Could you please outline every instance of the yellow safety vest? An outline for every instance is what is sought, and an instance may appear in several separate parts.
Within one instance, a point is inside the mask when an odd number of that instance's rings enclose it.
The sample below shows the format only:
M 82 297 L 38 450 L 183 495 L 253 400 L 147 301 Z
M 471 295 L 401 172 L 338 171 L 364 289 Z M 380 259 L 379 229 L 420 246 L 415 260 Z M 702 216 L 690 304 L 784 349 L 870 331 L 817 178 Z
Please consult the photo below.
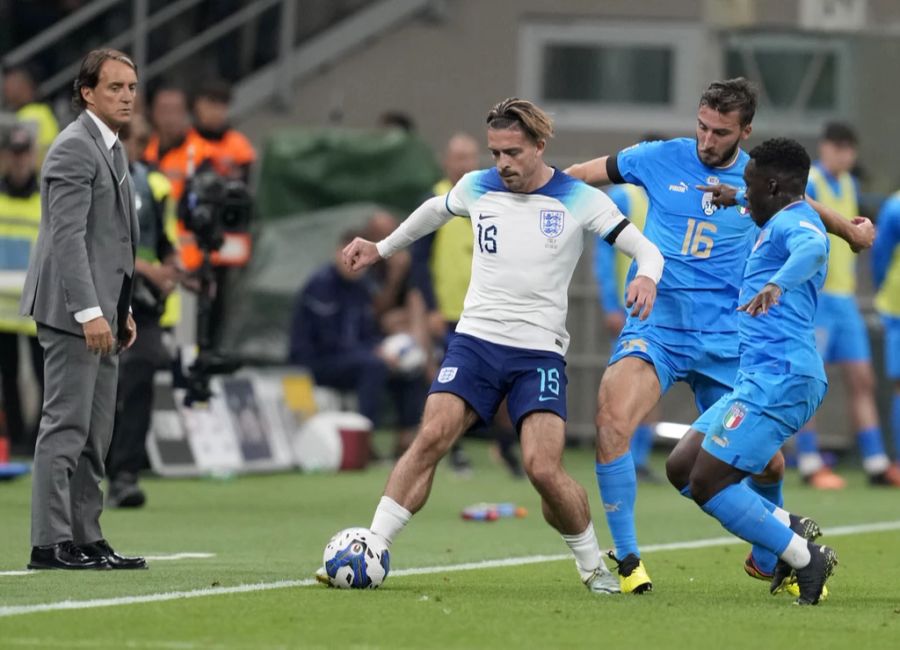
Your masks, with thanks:
M 828 269 L 823 291 L 828 294 L 842 296 L 853 296 L 856 290 L 856 256 L 846 242 L 835 235 L 829 234 L 830 246 Z M 815 189 L 816 199 L 825 206 L 833 209 L 849 221 L 859 214 L 857 194 L 851 175 L 847 172 L 838 177 L 839 195 L 835 194 L 821 170 L 814 166 L 810 168 L 809 178 Z
M 649 201 L 645 192 L 641 187 L 631 184 L 619 186 L 626 192 L 628 199 L 629 212 L 626 216 L 639 230 L 643 231 L 649 207 Z M 615 266 L 620 298 L 624 295 L 627 275 L 633 259 L 620 251 L 616 250 Z
M 35 102 L 25 105 L 16 112 L 17 119 L 24 122 L 30 122 L 34 124 L 36 128 L 37 141 L 39 148 L 39 154 L 38 158 L 42 161 L 44 155 L 59 132 L 58 123 L 51 109 L 47 104 Z
M 153 170 L 148 173 L 147 180 L 154 198 L 158 202 L 164 202 L 163 223 L 164 232 L 177 251 L 179 242 L 177 228 L 177 220 L 174 203 L 171 198 L 171 184 L 167 177 L 161 172 Z M 175 290 L 167 298 L 164 312 L 160 319 L 160 325 L 164 327 L 172 327 L 179 322 L 181 313 L 181 301 L 180 290 Z
M 456 322 L 461 316 L 470 279 L 473 253 L 474 237 L 470 220 L 459 217 L 455 217 L 438 229 L 435 235 L 429 264 L 435 296 L 439 310 L 445 320 Z M 450 181 L 446 179 L 436 184 L 433 191 L 435 195 L 446 194 L 452 187 Z
M 0 192 L 0 331 L 32 335 L 36 335 L 36 324 L 31 318 L 20 316 L 18 312 L 30 255 L 38 236 L 41 212 L 40 194 L 37 190 L 27 198 L 14 197 Z
M 890 264 L 884 280 L 875 298 L 875 306 L 878 311 L 883 314 L 900 317 L 900 244 L 894 249 Z M 893 196 L 900 199 L 900 191 Z

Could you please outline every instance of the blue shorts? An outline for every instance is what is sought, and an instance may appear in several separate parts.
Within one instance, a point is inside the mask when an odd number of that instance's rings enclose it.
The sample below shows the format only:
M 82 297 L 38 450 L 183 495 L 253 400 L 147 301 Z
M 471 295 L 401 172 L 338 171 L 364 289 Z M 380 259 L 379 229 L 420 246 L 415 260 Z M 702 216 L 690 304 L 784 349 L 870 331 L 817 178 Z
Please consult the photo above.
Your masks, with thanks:
M 451 340 L 440 371 L 431 386 L 430 393 L 448 392 L 458 396 L 471 406 L 484 424 L 490 423 L 502 399 L 506 396 L 509 415 L 518 431 L 524 416 L 537 411 L 549 411 L 567 420 L 565 359 L 557 353 L 519 348 L 493 343 L 469 335 L 457 333 Z
M 882 318 L 885 330 L 884 338 L 885 354 L 885 371 L 888 378 L 895 381 L 900 381 L 900 317 L 894 316 L 883 315 Z
M 861 361 L 869 361 L 871 357 L 868 333 L 854 296 L 839 296 L 820 293 L 815 320 L 816 347 L 826 364 Z
M 703 449 L 723 462 L 752 474 L 760 473 L 783 444 L 811 418 L 821 403 L 827 390 L 827 384 L 819 379 L 805 376 L 739 372 L 734 390 L 723 397 L 693 423 L 692 428 L 704 433 Z
M 702 413 L 732 389 L 739 368 L 738 341 L 738 332 L 710 333 L 673 329 L 647 324 L 635 318 L 629 318 L 617 341 L 616 348 L 609 362 L 609 366 L 627 356 L 636 356 L 650 362 L 655 368 L 663 395 L 677 381 L 688 383 L 694 393 L 697 410 Z

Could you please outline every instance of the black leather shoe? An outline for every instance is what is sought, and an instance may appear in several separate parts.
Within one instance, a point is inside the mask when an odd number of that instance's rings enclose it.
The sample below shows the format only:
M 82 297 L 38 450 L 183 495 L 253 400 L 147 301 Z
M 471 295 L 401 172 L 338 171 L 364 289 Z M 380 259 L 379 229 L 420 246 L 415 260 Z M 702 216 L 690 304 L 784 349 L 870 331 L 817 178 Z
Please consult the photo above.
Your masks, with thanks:
M 31 553 L 31 560 L 27 566 L 28 569 L 64 569 L 73 570 L 96 569 L 108 569 L 109 565 L 104 557 L 89 557 L 70 541 L 66 541 L 61 543 L 47 546 L 33 547 Z
M 115 552 L 109 544 L 103 539 L 92 543 L 80 545 L 78 548 L 86 555 L 96 560 L 102 560 L 106 562 L 111 569 L 143 569 L 147 568 L 146 562 L 143 557 L 124 557 Z

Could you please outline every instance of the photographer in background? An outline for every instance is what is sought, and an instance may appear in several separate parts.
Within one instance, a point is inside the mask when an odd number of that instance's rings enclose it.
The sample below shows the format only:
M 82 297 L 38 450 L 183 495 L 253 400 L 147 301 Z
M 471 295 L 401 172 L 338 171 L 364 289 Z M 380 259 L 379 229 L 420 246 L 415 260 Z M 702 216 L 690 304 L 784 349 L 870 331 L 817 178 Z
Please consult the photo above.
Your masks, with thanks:
M 37 165 L 36 143 L 31 130 L 23 125 L 13 127 L 0 138 L 6 172 L 0 181 L 0 378 L 7 430 L 13 454 L 33 455 L 37 425 L 31 430 L 26 431 L 22 410 L 19 386 L 19 340 L 21 335 L 27 336 L 32 366 L 42 394 L 43 388 L 43 353 L 36 335 L 36 327 L 33 319 L 19 316 L 19 304 L 32 249 L 38 236 L 41 209 Z
M 149 137 L 149 125 L 136 115 L 128 128 L 119 133 L 128 154 L 130 171 L 134 181 L 136 206 L 140 228 L 140 237 L 135 266 L 135 286 L 132 304 L 133 316 L 141 334 L 133 346 L 121 355 L 114 433 L 107 460 L 107 471 L 110 485 L 107 499 L 108 507 L 141 507 L 145 501 L 145 495 L 138 485 L 138 473 L 145 465 L 145 440 L 150 427 L 153 402 L 155 372 L 171 361 L 162 341 L 163 329 L 176 324 L 180 307 L 175 291 L 180 277 L 174 240 L 175 218 L 170 198 L 171 186 L 164 174 L 138 161 Z

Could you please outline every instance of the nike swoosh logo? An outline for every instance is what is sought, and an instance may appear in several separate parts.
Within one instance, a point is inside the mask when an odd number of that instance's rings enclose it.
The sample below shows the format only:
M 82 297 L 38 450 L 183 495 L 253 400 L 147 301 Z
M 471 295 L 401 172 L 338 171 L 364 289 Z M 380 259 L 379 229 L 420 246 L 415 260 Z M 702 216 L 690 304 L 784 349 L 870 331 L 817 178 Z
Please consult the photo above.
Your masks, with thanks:
M 498 215 L 489 215 L 479 214 L 479 220 L 498 218 L 500 216 Z
M 538 398 L 540 402 L 547 401 L 557 400 L 559 398 L 555 397 L 549 397 L 539 396 L 539 398 Z

